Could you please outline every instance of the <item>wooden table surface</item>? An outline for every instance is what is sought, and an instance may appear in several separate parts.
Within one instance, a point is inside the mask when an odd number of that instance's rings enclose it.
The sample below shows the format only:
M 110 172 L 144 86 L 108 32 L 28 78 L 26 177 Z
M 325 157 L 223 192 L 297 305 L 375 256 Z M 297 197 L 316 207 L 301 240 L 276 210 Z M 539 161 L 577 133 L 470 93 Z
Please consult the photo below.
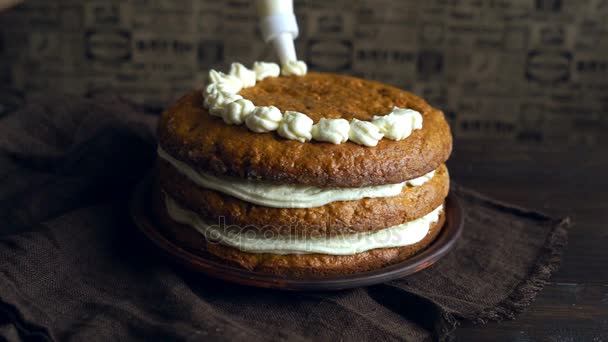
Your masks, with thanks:
M 495 142 L 458 142 L 449 164 L 452 180 L 504 201 L 539 210 L 554 216 L 569 216 L 573 222 L 569 230 L 568 245 L 563 255 L 560 269 L 552 276 L 548 285 L 540 292 L 535 301 L 527 310 L 512 321 L 494 322 L 483 325 L 463 324 L 456 332 L 456 341 L 486 340 L 491 341 L 608 341 L 608 150 L 607 146 L 549 146 L 535 147 Z

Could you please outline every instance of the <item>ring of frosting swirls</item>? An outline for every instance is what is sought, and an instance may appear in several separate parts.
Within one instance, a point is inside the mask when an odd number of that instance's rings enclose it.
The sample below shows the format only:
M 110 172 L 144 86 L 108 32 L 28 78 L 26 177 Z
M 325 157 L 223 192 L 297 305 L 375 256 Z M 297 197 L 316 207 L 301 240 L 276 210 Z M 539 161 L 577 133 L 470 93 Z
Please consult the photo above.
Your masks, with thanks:
M 213 70 L 209 70 L 209 83 L 203 91 L 204 105 L 211 115 L 220 117 L 226 124 L 235 125 L 245 124 L 249 130 L 258 133 L 264 133 L 275 131 L 284 138 L 299 141 L 303 143 L 311 140 L 336 144 L 344 143 L 349 140 L 357 144 L 365 146 L 376 146 L 381 139 L 385 138 L 390 140 L 399 141 L 408 137 L 414 130 L 421 129 L 423 124 L 423 119 L 421 114 L 415 110 L 395 107 L 387 114 L 373 117 L 372 121 L 365 121 L 353 119 L 349 122 L 345 119 L 321 119 L 316 124 L 304 113 L 289 111 L 283 113 L 277 108 L 273 106 L 257 106 L 251 101 L 238 94 L 241 89 L 254 86 L 258 82 L 268 77 L 291 76 L 304 76 L 307 72 L 307 65 L 302 61 L 291 61 L 280 67 L 276 63 L 260 62 L 255 62 L 251 70 L 239 63 L 233 63 L 228 74 Z

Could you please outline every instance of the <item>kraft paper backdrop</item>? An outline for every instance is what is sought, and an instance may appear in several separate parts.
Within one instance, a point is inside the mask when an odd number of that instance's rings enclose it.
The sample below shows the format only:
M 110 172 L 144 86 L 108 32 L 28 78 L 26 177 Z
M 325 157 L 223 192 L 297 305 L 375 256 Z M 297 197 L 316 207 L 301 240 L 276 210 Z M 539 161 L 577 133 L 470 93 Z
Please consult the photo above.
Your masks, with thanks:
M 299 56 L 307 61 L 312 70 L 340 72 L 379 80 L 413 91 L 445 111 L 451 122 L 457 139 L 498 139 L 533 145 L 555 144 L 598 144 L 607 140 L 599 134 L 608 126 L 608 120 L 600 114 L 608 108 L 608 85 L 608 2 L 599 0 L 566 1 L 562 0 L 470 0 L 296 1 L 295 5 L 301 32 L 297 45 Z M 253 0 L 182 0 L 176 1 L 151 0 L 109 1 L 77 0 L 27 0 L 26 4 L 0 14 L 0 114 L 15 110 L 31 95 L 51 90 L 89 96 L 105 93 L 119 93 L 153 111 L 158 111 L 188 89 L 200 86 L 209 68 L 227 68 L 233 60 L 249 64 L 256 60 L 273 60 L 275 55 L 260 39 Z

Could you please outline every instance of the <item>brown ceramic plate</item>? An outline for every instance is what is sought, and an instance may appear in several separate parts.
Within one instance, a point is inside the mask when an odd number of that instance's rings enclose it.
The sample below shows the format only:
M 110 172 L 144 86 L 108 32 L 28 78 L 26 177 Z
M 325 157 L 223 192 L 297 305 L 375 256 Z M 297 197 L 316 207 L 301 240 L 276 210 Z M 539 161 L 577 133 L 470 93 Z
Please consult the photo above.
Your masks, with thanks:
M 398 263 L 376 270 L 353 274 L 311 279 L 283 277 L 271 274 L 255 272 L 228 265 L 212 257 L 193 253 L 180 247 L 162 235 L 154 218 L 151 202 L 151 192 L 152 186 L 151 177 L 146 177 L 136 188 L 131 198 L 130 209 L 131 215 L 137 227 L 144 235 L 149 240 L 167 255 L 182 265 L 191 270 L 208 276 L 243 285 L 294 291 L 310 291 L 335 290 L 366 286 L 385 282 L 412 274 L 431 266 L 450 251 L 461 234 L 463 229 L 463 217 L 457 197 L 451 193 L 446 199 L 446 222 L 442 230 L 434 242 L 427 248 L 413 257 Z

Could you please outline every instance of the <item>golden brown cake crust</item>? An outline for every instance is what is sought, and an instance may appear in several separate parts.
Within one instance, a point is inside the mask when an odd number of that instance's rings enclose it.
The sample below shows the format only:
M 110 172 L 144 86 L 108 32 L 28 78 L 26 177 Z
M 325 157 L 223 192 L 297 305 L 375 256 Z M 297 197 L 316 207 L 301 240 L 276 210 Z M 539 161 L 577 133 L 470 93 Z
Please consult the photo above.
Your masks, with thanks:
M 284 208 L 273 208 L 252 204 L 222 193 L 197 186 L 166 161 L 158 160 L 158 179 L 163 190 L 182 205 L 215 223 L 223 217 L 226 224 L 252 228 L 261 227 L 279 234 L 312 235 L 330 235 L 377 230 L 400 224 L 423 216 L 435 209 L 443 202 L 449 190 L 449 175 L 445 165 L 440 165 L 432 179 L 420 186 L 414 187 L 406 186 L 399 196 L 384 198 L 369 198 L 360 200 L 334 202 L 320 207 L 300 209 Z
M 380 140 L 376 147 L 366 147 L 349 142 L 338 145 L 320 142 L 301 143 L 297 141 L 284 139 L 274 132 L 260 134 L 251 132 L 244 126 L 233 126 L 225 124 L 220 118 L 211 116 L 204 107 L 201 91 L 195 91 L 183 97 L 173 106 L 163 113 L 159 122 L 158 133 L 160 145 L 173 156 L 197 168 L 221 175 L 228 175 L 253 179 L 262 179 L 283 183 L 294 183 L 328 187 L 355 187 L 396 183 L 415 178 L 433 170 L 446 161 L 452 149 L 452 139 L 449 127 L 442 113 L 411 93 L 380 83 L 342 75 L 310 73 L 301 77 L 266 78 L 254 87 L 243 90 L 241 94 L 250 99 L 257 105 L 274 105 L 283 110 L 296 110 L 307 113 L 316 123 L 320 117 L 370 120 L 375 115 L 387 114 L 394 106 L 415 109 L 422 114 L 424 122 L 422 130 L 416 130 L 407 138 L 401 141 Z
M 445 220 L 445 213 L 441 214 L 439 221 L 432 225 L 426 237 L 417 243 L 403 247 L 375 249 L 352 255 L 300 254 L 282 255 L 263 253 L 253 253 L 243 252 L 231 247 L 218 244 L 208 243 L 202 235 L 191 227 L 173 221 L 168 215 L 161 196 L 156 195 L 155 200 L 156 212 L 162 228 L 165 235 L 179 246 L 209 258 L 209 254 L 223 261 L 246 269 L 260 272 L 299 277 L 339 275 L 363 272 L 376 269 L 408 259 L 424 249 L 433 242 L 440 232 Z

